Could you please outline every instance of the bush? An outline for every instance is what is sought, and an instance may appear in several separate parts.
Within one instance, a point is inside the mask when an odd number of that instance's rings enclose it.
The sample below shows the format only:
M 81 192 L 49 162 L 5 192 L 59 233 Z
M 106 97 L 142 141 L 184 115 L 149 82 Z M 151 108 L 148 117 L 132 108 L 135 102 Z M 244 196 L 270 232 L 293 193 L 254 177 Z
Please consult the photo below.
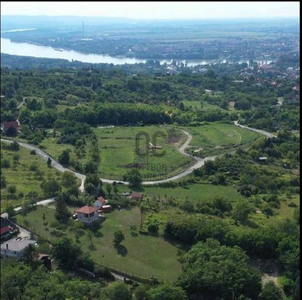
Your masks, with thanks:
M 36 155 L 36 150 L 31 150 L 30 153 L 32 155 Z
M 1 167 L 4 168 L 10 168 L 11 165 L 9 160 L 8 159 L 5 159 L 1 160 Z

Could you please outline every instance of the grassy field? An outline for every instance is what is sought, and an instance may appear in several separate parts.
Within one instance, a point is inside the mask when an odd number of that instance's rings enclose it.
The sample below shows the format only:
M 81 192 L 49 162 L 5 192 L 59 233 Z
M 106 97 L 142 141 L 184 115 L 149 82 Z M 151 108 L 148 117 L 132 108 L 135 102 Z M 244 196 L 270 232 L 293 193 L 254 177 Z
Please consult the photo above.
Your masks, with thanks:
M 16 186 L 16 191 L 15 195 L 23 194 L 23 196 L 18 197 L 18 200 L 11 200 L 7 191 L 7 188 L 1 189 L 1 209 L 7 205 L 8 203 L 14 206 L 18 206 L 24 202 L 25 198 L 24 198 L 30 191 L 34 191 L 38 193 L 38 199 L 43 199 L 43 193 L 40 187 L 43 178 L 47 180 L 49 178 L 55 178 L 59 180 L 61 173 L 52 168 L 48 168 L 46 161 L 42 160 L 39 156 L 30 154 L 30 151 L 24 148 L 20 147 L 20 151 L 10 151 L 12 150 L 1 149 L 2 161 L 6 159 L 10 161 L 10 168 L 1 167 L 2 175 L 6 180 L 6 187 L 14 185 Z M 42 177 L 35 175 L 36 171 L 30 171 L 30 166 L 36 165 L 43 175 Z M 15 165 L 13 159 L 14 155 L 19 155 L 19 161 Z
M 239 146 L 247 147 L 254 141 L 261 137 L 257 133 L 238 127 L 234 125 L 230 124 L 216 122 L 210 124 L 197 127 L 183 127 L 183 129 L 187 131 L 191 134 L 193 138 L 190 144 L 192 146 L 192 151 L 196 150 L 193 147 L 196 147 L 196 149 L 202 156 L 215 155 L 228 152 L 234 149 Z
M 180 154 L 177 149 L 186 140 L 186 136 L 179 131 L 180 136 L 178 142 L 172 143 L 167 141 L 167 127 L 159 126 L 148 126 L 146 127 L 126 127 L 104 128 L 97 128 L 93 129 L 99 141 L 99 145 L 101 161 L 99 165 L 99 173 L 101 177 L 111 179 L 122 180 L 124 174 L 133 168 L 135 163 L 141 166 L 140 171 L 146 180 L 156 179 L 156 176 L 166 176 L 170 177 L 179 173 L 190 165 L 193 160 Z M 166 136 L 158 137 L 156 141 L 158 145 L 162 146 L 162 150 L 156 150 L 160 155 L 163 151 L 167 152 L 161 157 L 154 155 L 151 150 L 148 156 L 143 158 L 139 157 L 135 154 L 136 144 L 136 134 L 143 131 L 149 135 L 151 144 L 154 132 L 162 131 Z M 81 159 L 76 158 L 74 151 L 75 147 L 71 145 L 63 144 L 56 144 L 56 138 L 52 137 L 47 137 L 41 144 L 45 151 L 52 157 L 57 160 L 62 151 L 66 149 L 71 149 L 71 158 L 78 160 L 82 163 L 85 163 L 90 159 L 88 154 Z M 142 153 L 146 153 L 146 138 L 142 136 L 139 143 L 139 147 Z M 87 146 L 86 152 L 89 153 L 89 147 Z
M 155 175 L 171 176 L 179 173 L 187 167 L 193 161 L 189 158 L 184 156 L 177 151 L 179 145 L 185 141 L 186 137 L 181 133 L 180 140 L 176 143 L 169 143 L 165 137 L 161 137 L 157 138 L 157 145 L 162 146 L 162 150 L 158 150 L 159 155 L 165 150 L 165 155 L 161 157 L 156 156 L 150 151 L 148 156 L 145 158 L 138 157 L 135 153 L 136 143 L 136 134 L 143 131 L 147 132 L 150 138 L 150 142 L 152 143 L 152 138 L 154 133 L 160 131 L 167 135 L 167 128 L 162 126 L 150 126 L 146 127 L 120 127 L 109 129 L 103 129 L 99 128 L 94 130 L 99 140 L 99 148 L 101 151 L 101 163 L 99 169 L 101 176 L 114 179 L 121 178 L 121 174 L 123 174 L 130 170 L 135 162 L 141 165 L 146 165 L 140 169 L 140 171 L 146 180 L 154 178 Z M 139 141 L 139 147 L 142 153 L 145 153 L 146 147 L 146 141 L 145 137 L 141 137 Z M 152 167 L 156 168 L 158 171 L 152 169 Z
M 133 189 L 133 190 L 138 191 L 150 197 L 154 196 L 161 199 L 173 197 L 173 198 L 183 200 L 188 199 L 196 202 L 214 199 L 217 196 L 222 196 L 226 198 L 232 202 L 240 198 L 240 195 L 234 187 L 230 185 L 226 186 L 206 184 L 193 184 L 186 187 L 171 187 L 167 188 L 163 187 L 143 186 L 139 188 Z M 118 187 L 119 192 L 124 192 L 132 190 L 127 186 L 120 186 L 122 187 Z
M 88 238 L 86 228 L 85 233 L 80 239 L 80 244 L 83 250 L 89 251 L 93 259 L 99 264 L 142 277 L 151 277 L 152 275 L 167 282 L 174 282 L 180 274 L 181 270 L 181 266 L 177 259 L 177 248 L 173 246 L 159 237 L 150 236 L 137 234 L 137 236 L 131 234 L 130 226 L 135 226 L 138 232 L 141 219 L 139 208 L 136 207 L 130 210 L 114 211 L 106 215 L 107 219 L 102 223 L 102 227 L 92 239 L 92 245 Z M 46 229 L 54 220 L 54 209 L 43 207 L 39 207 L 31 212 L 25 217 L 17 214 L 16 218 L 17 224 L 24 225 L 41 236 L 51 240 L 55 239 L 52 228 Z M 119 248 L 115 248 L 113 244 L 114 232 L 120 230 L 124 233 L 125 239 Z M 74 230 L 72 226 L 65 230 L 65 234 L 74 238 Z M 42 220 L 43 212 L 45 215 L 45 221 Z

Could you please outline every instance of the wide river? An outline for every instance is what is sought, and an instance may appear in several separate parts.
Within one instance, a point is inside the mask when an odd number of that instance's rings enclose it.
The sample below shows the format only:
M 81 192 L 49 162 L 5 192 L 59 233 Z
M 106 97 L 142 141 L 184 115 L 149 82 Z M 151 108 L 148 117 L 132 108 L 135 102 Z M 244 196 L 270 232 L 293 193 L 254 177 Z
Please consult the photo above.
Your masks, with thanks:
M 71 50 L 65 50 L 59 51 L 54 48 L 47 46 L 36 45 L 27 43 L 20 43 L 12 42 L 10 39 L 1 37 L 1 53 L 13 55 L 35 57 L 42 58 L 65 59 L 69 61 L 74 61 L 72 60 L 88 63 L 105 63 L 117 65 L 126 64 L 145 63 L 147 59 L 143 59 L 120 57 L 113 57 L 108 55 L 92 54 L 86 54 L 78 52 Z M 204 65 L 208 64 L 223 63 L 227 61 L 220 59 L 218 60 L 205 60 L 186 60 L 188 66 Z M 164 62 L 171 63 L 171 60 L 159 60 L 162 65 Z M 248 60 L 243 60 L 239 62 L 248 62 Z M 179 60 L 177 61 L 185 62 L 185 60 Z M 269 63 L 272 61 L 266 61 Z

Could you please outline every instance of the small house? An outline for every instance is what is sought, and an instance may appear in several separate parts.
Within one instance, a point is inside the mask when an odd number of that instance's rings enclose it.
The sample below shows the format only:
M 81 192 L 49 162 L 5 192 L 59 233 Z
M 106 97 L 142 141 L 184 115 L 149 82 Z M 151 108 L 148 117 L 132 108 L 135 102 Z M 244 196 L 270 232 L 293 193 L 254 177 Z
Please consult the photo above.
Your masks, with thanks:
M 79 209 L 75 211 L 77 214 L 77 219 L 81 221 L 85 224 L 90 225 L 95 221 L 99 220 L 98 209 L 97 207 L 94 207 L 86 205 Z
M 24 239 L 17 241 L 16 239 L 13 239 L 1 244 L 1 256 L 6 257 L 18 258 L 21 257 L 24 253 L 25 249 L 31 244 L 35 244 L 36 242 L 35 240 L 25 239 Z
M 107 199 L 106 201 L 101 195 L 100 197 L 98 197 L 96 201 L 94 203 L 94 207 L 98 207 L 96 208 L 101 209 L 103 206 L 104 205 L 107 203 Z
M 18 133 L 20 125 L 21 124 L 17 121 L 13 121 L 9 122 L 4 121 L 6 122 L 3 122 L 3 129 L 4 133 L 7 133 L 10 128 L 14 128 L 16 132 L 17 133 Z
M 133 192 L 129 198 L 135 200 L 140 200 L 142 198 L 142 194 L 138 192 L 134 192 L 134 194 Z
M 14 230 L 16 226 L 8 220 L 8 218 L 1 217 L 1 239 L 6 237 L 10 235 Z

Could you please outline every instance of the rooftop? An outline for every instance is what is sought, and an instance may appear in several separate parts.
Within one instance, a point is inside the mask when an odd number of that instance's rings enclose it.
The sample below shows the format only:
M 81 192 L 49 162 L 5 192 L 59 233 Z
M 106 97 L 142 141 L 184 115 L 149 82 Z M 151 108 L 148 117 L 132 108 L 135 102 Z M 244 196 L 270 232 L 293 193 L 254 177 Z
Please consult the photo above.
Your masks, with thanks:
M 106 203 L 106 200 L 101 196 L 97 198 L 97 202 L 98 201 L 102 204 Z
M 90 214 L 98 210 L 98 208 L 86 205 L 87 206 L 84 206 L 74 212 L 79 213 Z
M 30 245 L 36 243 L 36 241 L 35 240 L 23 239 L 19 241 L 16 241 L 15 239 L 11 239 L 13 240 L 10 240 L 1 244 L 1 249 L 7 249 L 7 244 L 8 246 L 8 250 L 12 251 L 16 251 L 18 252 L 24 249 Z

